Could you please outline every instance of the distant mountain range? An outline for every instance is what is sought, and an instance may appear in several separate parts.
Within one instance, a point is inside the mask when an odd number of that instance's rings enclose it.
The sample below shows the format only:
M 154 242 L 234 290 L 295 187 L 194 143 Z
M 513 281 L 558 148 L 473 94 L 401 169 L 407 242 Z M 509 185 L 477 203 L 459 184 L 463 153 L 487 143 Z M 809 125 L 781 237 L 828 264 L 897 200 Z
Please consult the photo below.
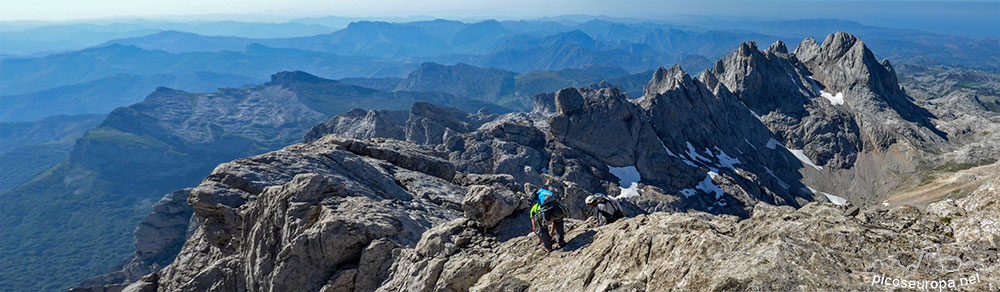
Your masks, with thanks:
M 856 28 L 879 57 L 917 64 L 946 64 L 991 70 L 1000 70 L 1000 41 L 994 38 L 973 39 L 912 31 L 870 27 L 858 23 L 833 20 L 814 20 L 771 22 L 747 22 L 744 30 L 727 30 L 725 25 L 707 25 L 710 29 L 656 22 L 616 22 L 605 18 L 585 21 L 483 21 L 472 23 L 438 19 L 397 23 L 370 21 L 354 22 L 339 30 L 308 36 L 276 38 L 256 38 L 248 36 L 210 36 L 177 30 L 165 31 L 107 41 L 101 45 L 83 50 L 29 58 L 0 58 L 0 95 L 7 112 L 0 112 L 0 121 L 27 121 L 59 114 L 99 113 L 134 102 L 157 85 L 193 91 L 209 91 L 216 88 L 263 81 L 275 71 L 302 70 L 326 78 L 404 78 L 423 63 L 430 62 L 448 65 L 463 63 L 484 68 L 494 68 L 520 74 L 536 71 L 553 71 L 599 67 L 620 68 L 631 74 L 649 72 L 657 67 L 676 63 L 692 72 L 711 67 L 711 60 L 720 57 L 743 41 L 770 43 L 784 35 L 803 36 L 822 35 L 837 27 Z M 521 88 L 507 87 L 504 92 L 498 88 L 481 99 L 522 109 L 531 102 L 524 98 L 511 99 Z M 68 97 L 86 100 L 86 104 L 103 106 L 68 109 L 63 106 L 34 106 L 63 100 Z M 176 25 L 170 27 L 208 33 L 215 23 L 204 27 Z M 116 25 L 91 27 L 87 29 L 123 33 Z M 217 27 L 244 27 L 238 23 L 222 23 Z M 107 86 L 117 83 L 129 86 Z
M 329 78 L 396 76 L 409 72 L 405 62 L 393 61 L 382 61 L 364 57 L 344 57 L 326 53 L 286 49 L 278 49 L 252 44 L 239 52 L 228 51 L 210 52 L 174 53 L 157 50 L 147 50 L 136 47 L 116 44 L 69 53 L 52 55 L 40 58 L 0 60 L 0 92 L 6 95 L 27 93 L 62 86 L 92 81 L 120 74 L 141 75 L 163 74 L 172 75 L 181 75 L 207 71 L 222 74 L 232 74 L 260 80 L 274 72 L 285 70 L 306 70 Z
M 178 32 L 165 32 L 149 36 L 112 41 L 108 43 L 130 44 L 149 49 L 156 48 L 174 52 L 229 50 L 237 50 L 251 43 L 259 43 L 268 46 L 334 53 L 340 55 L 388 58 L 460 55 L 484 56 L 485 61 L 464 60 L 471 64 L 517 71 L 569 68 L 559 66 L 558 59 L 540 54 L 549 66 L 540 65 L 529 69 L 503 63 L 504 56 L 531 54 L 524 50 L 543 48 L 572 60 L 565 45 L 593 51 L 626 50 L 637 56 L 644 46 L 669 62 L 676 62 L 677 56 L 700 55 L 710 58 L 719 58 L 744 39 L 767 44 L 781 38 L 819 37 L 836 30 L 850 29 L 866 39 L 876 53 L 903 62 L 940 63 L 991 68 L 1000 67 L 1000 62 L 990 53 L 1000 47 L 996 37 L 975 39 L 909 30 L 867 26 L 860 23 L 833 19 L 820 19 L 776 21 L 722 20 L 715 22 L 695 21 L 695 25 L 637 21 L 623 22 L 594 18 L 588 21 L 574 22 L 536 21 L 500 21 L 490 20 L 473 23 L 443 20 L 396 23 L 368 21 L 355 22 L 340 30 L 327 34 L 290 38 L 262 39 L 184 35 Z M 618 67 L 645 66 L 645 70 L 653 69 L 642 62 L 655 62 L 660 60 L 639 57 L 639 60 L 619 60 Z M 172 38 L 183 42 L 169 43 Z
M 78 84 L 62 86 L 31 93 L 7 96 L 0 96 L 0 122 L 33 121 L 54 115 L 105 114 L 117 107 L 140 102 L 148 93 L 161 86 L 196 92 L 208 92 L 223 87 L 238 87 L 260 81 L 251 78 L 237 75 L 206 72 L 195 72 L 178 75 L 155 74 L 151 75 L 138 75 L 118 74 Z
M 582 87 L 608 80 L 614 80 L 613 84 L 630 85 L 627 92 L 637 97 L 642 94 L 641 88 L 652 74 L 652 71 L 632 75 L 619 67 L 593 65 L 578 69 L 566 69 L 551 71 L 532 71 L 522 74 L 500 69 L 482 68 L 462 63 L 454 65 L 445 65 L 434 63 L 424 63 L 404 78 L 351 78 L 341 79 L 345 82 L 388 91 L 420 91 L 441 92 L 505 106 L 522 111 L 530 111 L 532 107 L 532 97 L 538 94 L 557 91 L 559 89 L 569 87 Z
M 328 33 L 344 27 L 340 26 L 333 27 L 312 23 L 288 22 L 280 23 L 226 21 L 200 21 L 180 22 L 158 21 L 139 19 L 122 19 L 113 21 L 107 21 L 55 23 L 35 22 L 0 22 L 0 54 L 36 56 L 40 54 L 68 52 L 98 45 L 113 39 L 136 37 L 153 34 L 163 31 L 182 31 L 204 35 L 217 36 L 230 36 L 254 38 L 270 38 L 304 36 Z

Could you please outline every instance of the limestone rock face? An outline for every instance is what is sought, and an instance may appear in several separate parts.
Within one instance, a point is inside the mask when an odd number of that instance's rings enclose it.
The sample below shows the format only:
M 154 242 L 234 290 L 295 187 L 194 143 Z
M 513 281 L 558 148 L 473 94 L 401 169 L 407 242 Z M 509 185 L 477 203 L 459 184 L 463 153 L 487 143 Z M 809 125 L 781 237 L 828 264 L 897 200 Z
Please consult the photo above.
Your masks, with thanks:
M 746 290 L 782 291 L 799 289 L 814 290 L 870 290 L 879 278 L 907 280 L 954 280 L 957 285 L 961 278 L 978 277 L 982 282 L 961 288 L 966 291 L 987 290 L 1000 284 L 995 278 L 1000 259 L 996 253 L 998 234 L 990 215 L 1000 195 L 990 185 L 998 182 L 995 176 L 976 193 L 963 201 L 943 203 L 934 209 L 951 209 L 947 217 L 909 207 L 853 212 L 848 208 L 827 203 L 810 203 L 798 209 L 786 206 L 757 205 L 748 219 L 700 213 L 655 213 L 637 216 L 603 227 L 594 227 L 587 222 L 570 221 L 568 246 L 551 254 L 539 250 L 533 235 L 508 238 L 496 235 L 497 229 L 475 234 L 473 227 L 456 220 L 437 229 L 422 240 L 445 243 L 423 252 L 406 250 L 392 268 L 391 276 L 380 291 L 450 291 L 454 289 L 478 291 L 529 291 L 559 289 L 579 291 L 671 291 L 676 290 L 711 291 Z
M 411 110 L 410 117 L 406 122 L 406 140 L 412 141 L 421 144 L 440 144 L 449 137 L 459 134 L 467 133 L 474 130 L 484 123 L 495 117 L 487 111 L 482 111 L 476 115 L 471 115 L 454 108 L 439 107 L 425 102 L 416 102 Z
M 414 246 L 424 231 L 435 225 L 461 216 L 460 201 L 453 194 L 466 192 L 464 188 L 427 172 L 445 177 L 449 174 L 429 165 L 441 162 L 440 158 L 422 154 L 419 145 L 400 146 L 405 142 L 371 143 L 360 146 L 350 140 L 337 140 L 330 136 L 309 144 L 294 145 L 279 151 L 222 165 L 201 185 L 193 190 L 189 200 L 201 228 L 190 238 L 172 265 L 159 273 L 158 291 L 208 290 L 213 291 L 337 291 L 367 287 L 372 288 L 382 280 L 371 277 L 387 269 L 386 260 L 392 256 L 390 251 L 401 246 Z
M 1000 238 L 996 222 L 1000 180 L 994 168 L 980 169 L 974 183 L 956 187 L 964 196 L 931 204 L 924 210 L 906 206 L 888 209 L 829 192 L 884 191 L 875 182 L 915 166 L 901 162 L 937 148 L 943 139 L 919 120 L 930 117 L 911 110 L 888 62 L 876 63 L 865 46 L 848 34 L 835 34 L 821 45 L 807 39 L 791 54 L 781 41 L 762 52 L 750 42 L 695 79 L 678 66 L 656 70 L 640 98 L 632 100 L 608 84 L 584 88 L 571 88 L 536 96 L 534 112 L 493 115 L 484 111 L 473 115 L 424 103 L 414 104 L 404 122 L 400 113 L 350 111 L 314 129 L 305 143 L 220 165 L 199 186 L 187 192 L 197 226 L 170 265 L 121 288 L 131 291 L 702 291 L 871 290 L 877 279 L 933 280 L 977 277 L 978 284 L 960 289 L 989 290 L 999 286 Z M 570 211 L 567 223 L 569 243 L 552 253 L 541 251 L 528 219 L 531 194 L 541 186 L 555 192 Z M 599 192 L 619 198 L 629 218 L 599 228 L 588 217 L 584 197 Z
M 475 221 L 481 226 L 486 227 L 493 227 L 516 210 L 526 208 L 531 205 L 529 199 L 519 195 L 516 190 L 512 190 L 506 187 L 493 185 L 488 186 L 480 185 L 469 187 L 469 191 L 462 203 L 465 217 Z
M 502 118 L 482 126 L 481 130 L 464 135 L 449 138 L 445 143 L 437 147 L 448 152 L 449 160 L 455 164 L 457 170 L 464 173 L 487 174 L 508 174 L 517 182 L 522 183 L 526 182 L 539 183 L 542 170 L 546 167 L 545 162 L 547 157 L 544 148 L 546 144 L 546 136 L 532 124 L 530 120 L 518 115 L 513 115 Z
M 812 290 L 870 290 L 875 276 L 908 279 L 958 279 L 978 276 L 984 279 L 992 277 L 1000 263 L 997 254 L 987 249 L 974 247 L 947 236 L 948 225 L 918 210 L 902 208 L 865 215 L 875 219 L 868 220 L 842 215 L 842 208 L 814 203 L 797 210 L 789 207 L 757 206 L 749 220 L 737 221 L 730 217 L 658 213 L 640 216 L 600 228 L 579 227 L 569 232 L 571 238 L 568 249 L 551 254 L 537 251 L 523 252 L 534 244 L 530 238 L 502 243 L 492 249 L 494 254 L 475 257 L 488 259 L 493 265 L 488 268 L 489 272 L 478 277 L 471 289 L 478 291 L 509 291 L 513 286 L 523 290 L 567 289 L 578 291 L 671 291 L 676 290 L 709 291 L 747 290 L 782 291 L 801 289 Z M 999 285 L 994 278 L 965 289 L 977 290 Z M 447 261 L 460 261 L 463 256 L 461 252 Z
M 186 204 L 186 200 L 190 193 L 190 188 L 168 194 L 153 206 L 153 212 L 137 227 L 135 243 L 137 259 L 144 262 L 156 263 L 158 267 L 154 267 L 154 271 L 160 267 L 165 266 L 184 242 L 191 224 L 192 209 Z
M 727 90 L 736 96 L 766 127 L 773 136 L 766 146 L 785 148 L 802 162 L 801 180 L 814 194 L 829 194 L 862 204 L 877 204 L 881 202 L 872 195 L 888 193 L 907 184 L 906 177 L 895 174 L 917 172 L 927 164 L 938 164 L 937 153 L 952 151 L 951 159 L 975 163 L 990 161 L 974 153 L 993 148 L 988 144 L 951 141 L 949 135 L 961 137 L 961 131 L 950 126 L 963 123 L 943 123 L 938 116 L 919 106 L 900 86 L 894 68 L 887 61 L 879 62 L 862 41 L 847 33 L 838 32 L 828 36 L 821 45 L 812 39 L 803 40 L 793 53 L 788 53 L 784 43 L 776 43 L 761 52 L 754 43 L 745 43 L 699 78 L 718 95 L 722 96 Z
M 859 129 L 854 117 L 846 107 L 839 106 L 821 97 L 824 89 L 813 80 L 810 72 L 794 55 L 788 54 L 783 42 L 774 43 L 767 51 L 760 52 L 753 42 L 742 44 L 738 50 L 717 63 L 709 74 L 723 84 L 756 114 L 783 145 L 795 149 L 802 149 L 817 165 L 841 169 L 853 167 L 858 154 L 864 146 Z
M 441 144 L 450 137 L 471 132 L 485 123 L 495 119 L 496 115 L 490 114 L 488 110 L 482 108 L 477 114 L 468 114 L 461 110 L 454 108 L 434 105 L 426 102 L 415 102 L 409 111 L 398 111 L 388 110 L 380 111 L 355 109 L 338 115 L 328 121 L 313 128 L 305 137 L 305 142 L 313 142 L 326 135 L 334 134 L 355 139 L 386 138 L 411 141 L 420 144 Z
M 614 166 L 626 166 L 635 164 L 636 151 L 635 147 L 640 129 L 644 124 L 636 106 L 628 101 L 625 95 L 616 89 L 603 89 L 597 90 L 568 88 L 561 90 L 555 95 L 556 114 L 549 119 L 550 131 L 557 140 L 570 146 L 592 154 Z
M 335 133 L 351 138 L 357 139 L 382 138 L 391 138 L 401 140 L 405 139 L 405 130 L 400 126 L 405 123 L 408 116 L 408 111 L 396 111 L 390 110 L 380 111 L 372 110 L 366 111 L 359 109 L 354 109 L 348 112 L 340 114 L 328 121 L 314 127 L 307 134 L 304 140 L 308 143 L 317 140 L 326 134 Z
M 930 121 L 934 116 L 926 110 L 914 104 L 912 100 L 899 85 L 894 69 L 887 60 L 879 62 L 861 40 L 850 34 L 843 32 L 838 32 L 828 36 L 819 47 L 814 41 L 806 40 L 794 54 L 813 73 L 812 78 L 822 85 L 824 91 L 832 95 L 843 93 L 843 103 L 850 107 L 859 124 L 859 128 L 869 140 L 865 149 L 884 149 L 897 142 L 904 142 L 919 147 L 930 147 L 946 138 L 946 134 L 936 129 Z

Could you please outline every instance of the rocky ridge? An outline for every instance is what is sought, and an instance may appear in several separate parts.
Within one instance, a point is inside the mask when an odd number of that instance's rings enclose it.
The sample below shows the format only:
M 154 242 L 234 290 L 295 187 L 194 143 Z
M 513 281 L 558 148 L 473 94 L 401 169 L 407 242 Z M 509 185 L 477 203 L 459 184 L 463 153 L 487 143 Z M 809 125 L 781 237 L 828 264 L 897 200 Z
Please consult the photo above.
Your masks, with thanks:
M 916 280 L 975 278 L 981 281 L 959 289 L 974 290 L 998 286 L 998 234 L 994 220 L 1000 176 L 987 174 L 966 197 L 932 204 L 923 210 L 905 206 L 889 209 L 849 206 L 853 201 L 809 187 L 864 178 L 868 174 L 916 168 L 908 160 L 949 145 L 940 132 L 927 126 L 932 117 L 913 104 L 899 87 L 889 62 L 873 63 L 871 52 L 849 34 L 830 35 L 822 46 L 802 45 L 791 55 L 781 42 L 760 53 L 750 42 L 696 79 L 677 67 L 657 70 L 641 98 L 630 100 L 619 90 L 605 86 L 569 88 L 535 97 L 535 112 L 500 115 L 463 113 L 429 104 L 414 104 L 405 123 L 400 112 L 352 110 L 312 129 L 304 144 L 218 166 L 187 198 L 199 223 L 172 264 L 133 283 L 118 283 L 107 288 L 128 291 L 528 291 L 559 289 L 594 291 L 674 290 L 871 290 L 877 277 Z M 557 191 L 570 209 L 570 244 L 551 255 L 538 249 L 527 221 L 528 194 L 540 185 Z M 582 198 L 594 192 L 607 192 L 622 200 L 631 218 L 598 229 L 586 220 Z M 811 143 L 835 149 L 821 163 L 817 152 L 800 150 Z M 751 68 L 790 75 L 789 82 L 768 80 Z M 851 93 L 838 103 L 823 94 L 828 87 Z M 860 182 L 851 188 L 881 190 Z
M 280 72 L 273 75 L 270 82 L 254 86 L 221 89 L 217 92 L 200 94 L 165 88 L 160 88 L 148 96 L 144 102 L 116 110 L 96 128 L 89 131 L 77 142 L 67 163 L 2 197 L 4 214 L 19 219 L 3 221 L 21 228 L 47 230 L 64 223 L 47 215 L 48 207 L 68 213 L 65 217 L 78 216 L 68 224 L 88 225 L 77 230 L 97 229 L 116 243 L 113 256 L 104 257 L 97 268 L 91 268 L 102 272 L 124 260 L 119 270 L 83 283 L 83 287 L 127 280 L 132 282 L 137 277 L 159 269 L 172 260 L 185 236 L 184 228 L 156 228 L 149 238 L 134 226 L 142 220 L 149 207 L 163 194 L 198 183 L 219 164 L 238 158 L 261 154 L 300 141 L 310 128 L 353 106 L 388 110 L 409 108 L 413 103 L 424 100 L 476 110 L 487 104 L 441 93 L 385 92 L 325 79 L 302 72 Z M 61 238 L 44 240 L 62 251 L 87 248 L 94 238 Z M 160 253 L 163 259 L 151 259 L 145 254 L 160 241 L 170 242 L 169 252 Z M 31 237 L 4 237 L 4 246 L 32 246 Z M 119 214 L 127 218 L 120 220 L 96 220 L 92 217 L 102 213 Z M 132 249 L 138 252 L 132 259 L 116 258 Z M 0 257 L 26 252 L 11 248 Z M 137 242 L 127 245 L 134 229 Z M 50 206 L 61 203 L 69 206 L 56 208 Z M 59 258 L 73 258 L 72 253 Z M 0 279 L 1 286 L 10 279 Z M 52 224 L 43 228 L 37 224 Z M 97 266 L 95 260 L 85 260 Z M 101 255 L 100 250 L 95 248 L 95 254 Z M 50 265 L 54 269 L 64 266 Z

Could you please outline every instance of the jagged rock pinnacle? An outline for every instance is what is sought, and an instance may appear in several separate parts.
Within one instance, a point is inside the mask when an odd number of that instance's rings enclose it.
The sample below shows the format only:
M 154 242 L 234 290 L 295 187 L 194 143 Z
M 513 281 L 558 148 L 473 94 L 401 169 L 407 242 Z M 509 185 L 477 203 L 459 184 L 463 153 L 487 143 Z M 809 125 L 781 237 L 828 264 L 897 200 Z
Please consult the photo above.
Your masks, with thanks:
M 778 53 L 786 53 L 787 55 L 788 51 L 787 48 L 784 42 L 780 40 L 779 40 L 774 43 L 768 47 L 767 51 L 769 52 Z

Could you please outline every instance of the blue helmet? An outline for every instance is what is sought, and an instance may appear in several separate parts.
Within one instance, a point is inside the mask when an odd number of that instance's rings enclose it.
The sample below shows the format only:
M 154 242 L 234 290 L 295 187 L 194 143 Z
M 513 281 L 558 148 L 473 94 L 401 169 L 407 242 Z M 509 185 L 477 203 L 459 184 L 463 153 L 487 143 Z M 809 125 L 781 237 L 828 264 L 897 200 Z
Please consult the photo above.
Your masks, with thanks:
M 539 190 L 535 192 L 537 202 L 541 204 L 543 204 L 550 200 L 554 199 L 554 196 L 552 192 L 546 189 L 539 189 Z

